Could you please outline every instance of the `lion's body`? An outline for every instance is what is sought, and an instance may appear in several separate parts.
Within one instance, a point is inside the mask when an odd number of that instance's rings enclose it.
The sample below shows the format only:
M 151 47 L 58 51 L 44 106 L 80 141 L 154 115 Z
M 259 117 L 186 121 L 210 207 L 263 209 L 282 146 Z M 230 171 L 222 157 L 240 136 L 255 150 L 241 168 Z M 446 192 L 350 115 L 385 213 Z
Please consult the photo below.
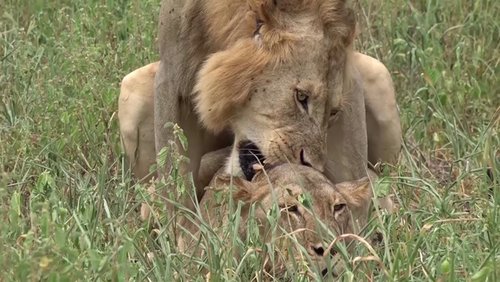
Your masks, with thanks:
M 123 79 L 119 102 L 119 110 L 120 130 L 123 140 L 126 155 L 129 160 L 133 172 L 136 178 L 146 180 L 152 175 L 148 173 L 149 167 L 155 163 L 154 141 L 153 94 L 154 75 L 158 69 L 159 61 L 140 68 L 129 74 Z M 392 81 L 389 73 L 383 64 L 368 56 L 356 52 L 354 61 L 360 72 L 365 102 L 369 161 L 374 164 L 379 161 L 392 162 L 396 160 L 401 144 L 401 130 Z M 208 173 L 200 173 L 198 177 L 201 183 L 208 183 L 217 169 L 224 163 L 228 154 L 209 165 L 216 167 Z M 220 148 L 224 144 L 230 142 L 221 142 Z
M 371 111 L 366 111 L 362 80 L 363 69 L 358 69 L 357 54 L 350 49 L 355 26 L 351 12 L 341 0 L 284 0 L 280 1 L 260 0 L 219 1 L 215 0 L 191 0 L 185 1 L 163 0 L 159 28 L 159 43 L 161 59 L 155 79 L 154 96 L 154 128 L 156 153 L 173 141 L 172 131 L 164 126 L 170 121 L 180 125 L 189 141 L 189 147 L 186 154 L 190 161 L 185 170 L 193 172 L 195 184 L 199 191 L 208 181 L 197 177 L 202 155 L 249 138 L 270 161 L 304 163 L 322 170 L 326 162 L 326 175 L 335 183 L 365 177 L 368 158 L 368 145 L 365 112 L 370 116 Z M 312 97 L 308 112 L 297 109 L 293 99 L 294 89 L 300 89 Z M 396 127 L 388 131 L 397 134 L 381 139 L 392 143 L 388 146 L 375 146 L 379 152 L 400 143 L 400 129 Z M 382 93 L 394 102 L 391 81 L 381 82 L 390 93 Z M 229 171 L 239 175 L 237 162 L 230 158 Z M 396 109 L 382 106 L 392 118 L 399 121 Z M 334 122 L 327 123 L 332 109 L 340 110 Z M 375 158 L 384 158 L 392 153 L 374 153 Z M 138 161 L 146 163 L 154 157 L 147 157 Z M 311 134 L 309 139 L 301 137 L 304 133 Z M 131 150 L 127 149 L 129 157 L 135 158 Z

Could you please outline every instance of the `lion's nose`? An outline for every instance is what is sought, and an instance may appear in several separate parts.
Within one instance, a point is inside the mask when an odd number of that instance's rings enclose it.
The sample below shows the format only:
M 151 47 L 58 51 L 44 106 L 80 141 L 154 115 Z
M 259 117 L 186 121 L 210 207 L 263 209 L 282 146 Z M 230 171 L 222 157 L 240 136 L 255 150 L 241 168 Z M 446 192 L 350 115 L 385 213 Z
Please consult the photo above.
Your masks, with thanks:
M 315 161 L 307 152 L 305 149 L 301 149 L 299 155 L 300 160 L 300 164 L 304 165 L 305 166 L 312 167 L 320 171 L 323 171 L 324 167 L 324 163 L 323 163 L 318 160 Z
M 300 162 L 302 165 L 312 167 L 311 163 L 310 162 L 308 157 L 307 157 L 304 149 L 301 149 L 300 154 Z

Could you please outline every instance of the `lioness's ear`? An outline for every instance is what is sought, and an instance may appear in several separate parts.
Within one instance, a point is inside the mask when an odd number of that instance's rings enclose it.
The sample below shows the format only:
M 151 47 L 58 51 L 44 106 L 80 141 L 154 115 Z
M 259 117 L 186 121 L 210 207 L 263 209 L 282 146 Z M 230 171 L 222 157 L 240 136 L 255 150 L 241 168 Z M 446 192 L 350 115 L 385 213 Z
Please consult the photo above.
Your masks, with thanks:
M 242 178 L 233 178 L 233 184 L 237 190 L 233 194 L 233 199 L 237 201 L 242 201 L 247 204 L 253 203 L 257 202 L 261 200 L 268 194 L 270 188 L 267 181 L 248 181 Z
M 211 56 L 205 63 L 198 74 L 197 84 L 194 89 L 195 93 L 195 106 L 201 121 L 204 126 L 213 132 L 218 133 L 230 125 L 230 121 L 248 100 L 252 87 L 252 80 L 264 67 L 270 59 L 266 54 L 259 50 L 253 40 L 249 39 L 241 40 L 230 48 L 224 51 L 218 52 Z
M 361 207 L 369 205 L 373 195 L 371 186 L 368 177 L 363 178 L 358 180 L 352 181 L 348 181 L 337 184 L 335 184 L 336 189 L 343 195 L 347 202 L 348 206 L 355 207 Z
M 242 201 L 246 203 L 251 203 L 253 200 L 255 191 L 257 191 L 257 188 L 255 184 L 251 182 L 241 178 L 233 178 L 233 184 L 236 188 L 236 190 L 234 194 L 233 195 L 233 199 L 236 201 Z

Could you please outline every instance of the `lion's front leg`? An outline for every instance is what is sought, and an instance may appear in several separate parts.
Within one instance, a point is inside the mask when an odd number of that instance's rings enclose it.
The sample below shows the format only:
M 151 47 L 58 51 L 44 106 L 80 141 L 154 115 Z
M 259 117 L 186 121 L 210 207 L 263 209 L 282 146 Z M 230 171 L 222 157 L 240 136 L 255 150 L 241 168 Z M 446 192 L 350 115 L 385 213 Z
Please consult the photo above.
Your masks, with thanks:
M 206 33 L 202 16 L 199 12 L 204 1 L 187 1 L 163 0 L 160 15 L 159 31 L 158 35 L 160 55 L 161 60 L 155 80 L 154 107 L 154 128 L 156 152 L 159 153 L 163 148 L 171 146 L 171 142 L 176 139 L 171 128 L 164 126 L 168 123 L 178 124 L 183 130 L 188 142 L 188 150 L 182 153 L 189 158 L 189 162 L 184 164 L 179 171 L 185 180 L 189 180 L 189 174 L 193 173 L 194 184 L 198 193 L 202 191 L 205 184 L 198 180 L 198 173 L 201 157 L 206 152 L 222 148 L 231 143 L 232 139 L 226 135 L 214 135 L 207 132 L 198 121 L 198 117 L 193 108 L 192 94 L 197 72 L 208 55 L 208 50 L 204 48 Z M 167 188 L 181 204 L 192 207 L 190 195 L 178 195 L 177 187 L 173 186 Z M 167 160 L 166 165 L 158 173 L 160 178 L 168 176 L 173 164 Z M 187 185 L 187 190 L 192 191 L 188 181 L 184 181 Z M 172 210 L 171 205 L 167 209 Z
M 342 102 L 336 118 L 331 123 L 328 129 L 327 138 L 327 158 L 326 175 L 333 183 L 337 183 L 359 179 L 367 176 L 367 153 L 368 149 L 365 112 L 365 104 L 361 86 L 359 74 L 356 72 L 355 68 L 347 67 L 345 71 L 349 73 L 346 76 L 352 79 L 344 82 L 346 90 L 344 90 Z
M 178 45 L 182 20 L 181 18 L 184 1 L 163 0 L 160 11 L 158 36 L 160 56 L 160 63 L 155 77 L 154 86 L 154 133 L 156 153 L 158 154 L 162 149 L 169 146 L 169 140 L 175 140 L 172 129 L 165 126 L 168 123 L 179 124 L 180 120 L 180 103 L 182 93 L 179 93 L 179 86 L 180 82 L 175 75 L 181 71 L 183 62 L 183 57 Z M 160 179 L 169 172 L 171 163 L 167 162 L 166 166 L 158 171 L 158 176 Z M 146 218 L 149 214 L 149 207 L 146 202 L 141 207 L 141 215 Z M 167 203 L 167 210 L 173 210 L 172 206 Z M 149 190 L 153 195 L 155 194 L 154 187 Z M 176 193 L 176 189 L 174 188 L 174 193 Z
M 328 154 L 327 175 L 335 183 L 357 179 L 367 175 L 375 175 L 367 168 L 367 162 L 374 164 L 380 161 L 392 163 L 396 161 L 401 148 L 402 136 L 400 121 L 391 77 L 384 65 L 375 59 L 359 53 L 354 53 L 351 61 L 353 68 L 351 73 L 354 77 L 354 88 L 347 97 L 339 117 L 328 130 Z M 393 204 L 389 196 L 378 200 L 381 207 L 389 211 L 393 211 Z

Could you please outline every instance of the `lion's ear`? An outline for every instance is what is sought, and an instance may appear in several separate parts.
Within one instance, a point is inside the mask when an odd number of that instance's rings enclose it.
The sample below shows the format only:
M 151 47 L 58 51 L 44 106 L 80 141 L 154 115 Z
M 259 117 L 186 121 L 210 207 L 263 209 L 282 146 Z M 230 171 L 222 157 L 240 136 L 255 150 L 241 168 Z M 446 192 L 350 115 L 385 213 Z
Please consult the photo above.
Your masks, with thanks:
M 260 51 L 252 40 L 241 40 L 229 49 L 216 53 L 209 58 L 199 72 L 196 86 L 195 87 L 195 106 L 203 125 L 210 130 L 216 133 L 220 132 L 230 125 L 231 120 L 247 101 L 251 91 L 252 85 L 251 81 L 263 68 L 267 62 L 266 57 L 262 55 Z
M 343 182 L 335 185 L 336 189 L 343 195 L 347 202 L 348 206 L 355 208 L 357 208 L 369 205 L 373 195 L 371 185 L 367 176 L 363 178 L 358 180 L 350 181 Z
M 255 7 L 259 5 L 264 9 L 265 9 L 269 12 L 276 8 L 281 11 L 286 11 L 284 12 L 292 11 L 303 10 L 312 6 L 310 0 L 249 0 L 250 6 Z
M 269 26 L 276 26 L 279 21 L 278 19 L 284 14 L 296 13 L 299 12 L 309 10 L 313 7 L 310 0 L 247 0 L 251 11 L 255 12 L 259 19 Z

